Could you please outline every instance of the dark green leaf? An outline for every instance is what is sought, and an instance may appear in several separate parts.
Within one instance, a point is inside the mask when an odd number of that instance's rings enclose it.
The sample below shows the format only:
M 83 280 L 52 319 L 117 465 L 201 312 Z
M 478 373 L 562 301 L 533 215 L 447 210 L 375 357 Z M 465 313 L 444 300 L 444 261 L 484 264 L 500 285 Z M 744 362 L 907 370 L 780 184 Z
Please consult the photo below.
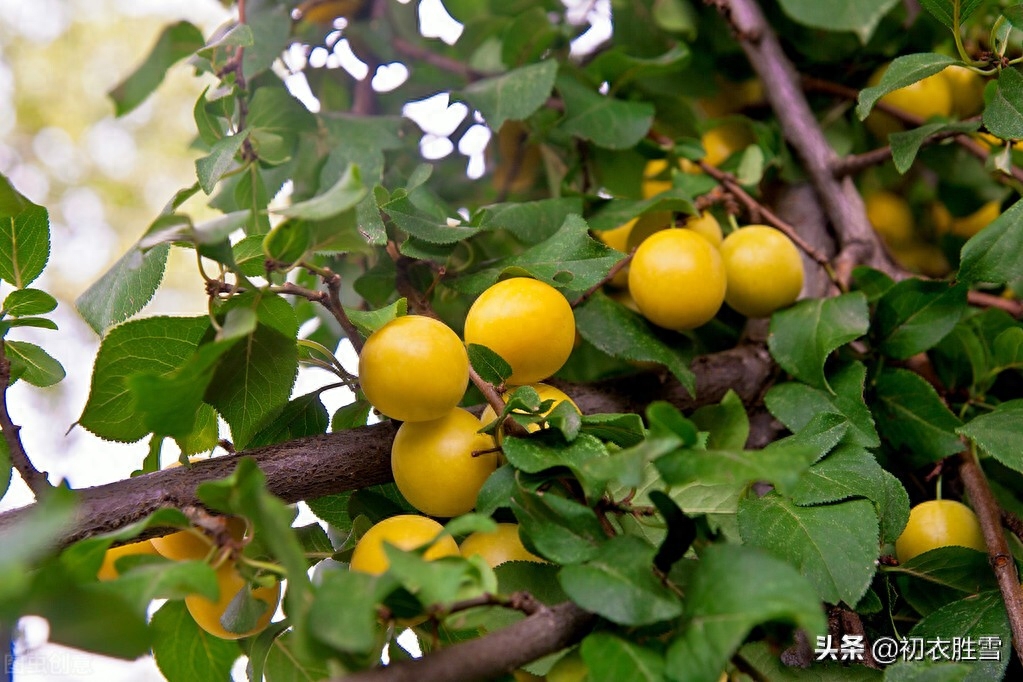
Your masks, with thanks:
M 44 208 L 30 203 L 18 213 L 9 214 L 0 210 L 0 278 L 18 288 L 25 288 L 41 274 L 49 258 L 50 240 L 48 212 Z
M 2 308 L 8 315 L 15 317 L 34 315 L 42 315 L 53 311 L 57 306 L 57 301 L 53 296 L 41 290 L 28 288 L 16 290 L 10 293 L 4 301 Z
M 588 140 L 601 147 L 618 150 L 633 147 L 647 134 L 653 121 L 654 107 L 648 102 L 628 101 L 601 94 L 595 89 L 568 75 L 564 75 L 557 80 L 557 88 L 565 103 L 566 115 L 559 128 L 566 133 Z
M 278 416 L 253 437 L 249 447 L 257 447 L 325 433 L 329 423 L 328 413 L 320 398 L 320 391 L 313 391 L 290 400 Z
M 706 447 L 710 449 L 729 450 L 740 450 L 745 447 L 749 434 L 749 419 L 743 404 L 737 393 L 730 389 L 719 404 L 703 406 L 695 411 L 690 417 L 699 430 L 709 433 Z
M 578 563 L 593 557 L 601 544 L 608 539 L 594 511 L 579 503 L 550 493 L 544 494 L 533 493 L 518 487 L 511 499 L 511 507 L 520 525 L 529 549 L 542 556 L 562 564 Z
M 954 19 L 953 2 L 959 1 L 960 7 L 960 22 L 965 22 L 984 0 L 921 0 L 920 4 L 929 12 L 941 21 L 945 26 L 954 31 L 959 30 L 954 23 Z
M 398 190 L 383 204 L 378 204 L 379 208 L 387 213 L 398 227 L 411 236 L 430 244 L 447 245 L 469 238 L 478 232 L 477 228 L 463 225 L 461 219 L 431 215 L 416 205 L 404 190 Z
M 738 524 L 744 543 L 767 550 L 795 566 L 815 586 L 821 600 L 836 604 L 842 601 L 849 605 L 857 604 L 870 585 L 875 572 L 879 549 L 878 518 L 872 504 L 866 500 L 852 500 L 823 506 L 799 507 L 783 496 L 772 492 L 761 498 L 747 498 L 741 501 L 738 510 Z
M 122 322 L 141 310 L 153 297 L 162 280 L 170 248 L 166 243 L 143 252 L 137 245 L 131 248 L 96 282 L 77 299 L 75 304 L 80 314 L 96 333 L 102 335 L 110 326 Z
M 1017 201 L 988 226 L 972 237 L 962 248 L 959 275 L 959 280 L 968 284 L 983 282 L 1005 283 L 1023 277 L 1023 201 Z
M 781 5 L 786 14 L 797 22 L 813 28 L 835 31 L 850 31 L 856 34 L 862 44 L 866 44 L 881 20 L 897 4 L 899 0 L 859 0 L 853 3 L 839 2 L 829 2 L 818 0 L 781 0 Z
M 909 633 L 909 637 L 922 638 L 926 643 L 939 639 L 948 642 L 948 650 L 951 655 L 951 639 L 956 638 L 974 644 L 976 648 L 972 652 L 966 651 L 961 659 L 970 665 L 970 674 L 966 679 L 973 681 L 1003 679 L 1011 657 L 1012 638 L 1004 602 L 999 592 L 995 590 L 972 596 L 950 604 L 926 616 Z
M 337 410 L 331 419 L 331 432 L 337 432 L 366 425 L 372 405 L 366 400 L 362 399 L 342 407 Z
M 869 315 L 865 296 L 859 291 L 832 298 L 803 300 L 788 309 L 775 313 L 771 319 L 768 343 L 772 355 L 781 367 L 798 379 L 812 386 L 830 391 L 824 372 L 824 365 L 827 358 L 834 350 L 866 333 L 869 326 Z
M 559 582 L 566 593 L 575 603 L 613 622 L 623 625 L 645 625 L 674 618 L 682 613 L 681 600 L 654 574 L 653 565 L 654 548 L 638 537 L 625 535 L 612 538 L 605 542 L 586 563 L 564 566 L 559 574 Z
M 882 96 L 940 72 L 947 66 L 958 63 L 958 59 L 935 53 L 916 53 L 898 57 L 890 63 L 877 85 L 866 88 L 860 92 L 856 113 L 861 120 L 865 119 L 875 104 Z
M 897 170 L 904 174 L 910 169 L 919 151 L 930 136 L 937 133 L 956 132 L 970 133 L 978 130 L 980 123 L 976 121 L 946 123 L 938 122 L 930 123 L 905 131 L 891 133 L 888 138 L 891 146 L 893 161 Z
M 580 429 L 582 433 L 594 436 L 604 441 L 614 443 L 619 446 L 625 448 L 636 445 L 642 441 L 645 433 L 641 416 L 631 413 L 609 414 L 582 415 Z
M 714 543 L 705 549 L 686 588 L 686 607 L 682 631 L 669 645 L 666 658 L 666 670 L 679 672 L 671 676 L 675 679 L 716 681 L 728 661 L 756 625 L 770 621 L 783 621 L 805 630 L 811 640 L 827 631 L 826 621 L 814 588 L 793 566 L 752 547 Z
M 983 123 L 990 133 L 1002 139 L 1009 140 L 1023 138 L 1023 76 L 1014 67 L 1000 70 L 994 87 L 985 91 L 985 100 L 986 104 L 983 114 Z
M 12 381 L 19 378 L 32 385 L 39 387 L 51 386 L 61 381 L 65 375 L 65 371 L 61 364 L 40 347 L 31 343 L 20 341 L 5 341 L 4 345 L 6 354 L 11 363 L 11 377 Z
M 1023 422 L 1023 400 L 1015 400 L 1001 404 L 993 411 L 976 417 L 957 429 L 957 433 L 965 436 L 980 446 L 983 451 L 1014 470 L 1023 472 L 1023 453 L 1020 448 L 1020 427 Z
M 527 473 L 539 473 L 555 467 L 567 467 L 578 477 L 589 499 L 596 499 L 602 494 L 605 481 L 593 478 L 587 474 L 592 471 L 585 466 L 590 460 L 608 457 L 606 449 L 602 443 L 592 436 L 582 435 L 566 445 L 558 435 L 548 438 L 537 437 L 523 438 L 506 437 L 503 442 L 502 448 L 509 463 L 518 469 Z
M 966 287 L 962 285 L 950 286 L 944 282 L 928 281 L 912 278 L 899 282 L 886 292 L 877 303 L 875 317 L 881 352 L 897 359 L 905 359 L 929 349 L 942 340 L 955 326 L 966 309 Z
M 597 632 L 587 636 L 583 641 L 581 648 L 582 657 L 589 671 L 589 679 L 593 682 L 661 682 L 664 678 L 664 663 L 663 656 L 655 651 L 614 635 L 608 632 Z
M 783 491 L 791 491 L 808 466 L 819 457 L 819 450 L 813 446 L 780 443 L 763 451 L 722 450 L 680 450 L 668 454 L 655 461 L 666 483 L 674 487 L 696 482 L 703 484 L 726 484 L 739 487 L 758 481 L 769 481 Z
M 332 673 L 327 661 L 302 646 L 293 632 L 286 632 L 280 636 L 273 639 L 266 658 L 263 672 L 267 682 L 305 682 L 328 679 Z M 260 679 L 254 676 L 248 679 Z
M 498 204 L 484 208 L 481 213 L 480 228 L 488 230 L 505 229 L 527 244 L 535 244 L 551 237 L 571 214 L 581 215 L 583 211 L 582 199 L 574 198 L 554 198 L 529 202 Z
M 512 367 L 497 353 L 486 347 L 478 344 L 469 344 L 467 348 L 469 360 L 472 366 L 483 380 L 498 386 L 503 384 L 512 373 Z
M 955 432 L 963 424 L 948 408 L 930 384 L 920 376 L 908 370 L 885 368 L 876 380 L 876 398 L 873 404 L 874 416 L 882 435 L 895 447 L 908 449 L 913 466 L 922 466 L 961 451 L 964 446 Z
M 188 612 L 182 601 L 169 601 L 153 614 L 151 625 L 153 636 L 153 653 L 158 667 L 169 682 L 192 682 L 199 680 L 229 679 L 231 668 L 241 652 L 236 643 L 218 638 L 200 629 Z
M 108 93 L 114 103 L 116 116 L 122 116 L 131 111 L 144 101 L 162 82 L 168 69 L 177 62 L 202 48 L 205 42 L 201 31 L 188 21 L 181 21 L 164 28 L 152 50 L 140 66 L 130 75 Z
M 282 267 L 290 266 L 302 259 L 306 252 L 310 242 L 310 235 L 307 223 L 297 220 L 287 220 L 274 227 L 264 238 L 262 244 L 263 252 L 266 258 L 277 263 Z
M 558 61 L 551 59 L 515 69 L 499 76 L 479 80 L 466 87 L 462 93 L 465 98 L 482 113 L 488 126 L 495 131 L 500 129 L 506 120 L 523 120 L 545 104 L 552 90 L 558 70 Z
M 616 303 L 599 291 L 575 310 L 577 329 L 581 336 L 603 352 L 613 357 L 640 362 L 657 362 L 666 366 L 679 381 L 691 394 L 695 394 L 695 374 L 688 368 L 693 356 L 692 352 L 669 343 L 639 315 Z

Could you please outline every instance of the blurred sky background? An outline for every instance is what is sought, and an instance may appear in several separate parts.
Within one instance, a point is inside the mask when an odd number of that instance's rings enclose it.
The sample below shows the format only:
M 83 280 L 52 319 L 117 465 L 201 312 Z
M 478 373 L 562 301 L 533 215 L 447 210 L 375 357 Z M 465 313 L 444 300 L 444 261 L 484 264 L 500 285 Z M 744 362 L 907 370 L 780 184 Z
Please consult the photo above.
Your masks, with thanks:
M 14 422 L 23 425 L 22 438 L 31 459 L 55 481 L 66 480 L 75 488 L 126 478 L 139 467 L 147 449 L 145 442 L 123 445 L 102 441 L 74 424 L 86 401 L 99 337 L 78 317 L 73 301 L 135 242 L 176 191 L 195 182 L 194 160 L 202 153 L 189 147 L 196 134 L 192 111 L 196 98 L 212 80 L 197 79 L 187 63 L 176 64 L 155 94 L 127 116 L 117 119 L 106 93 L 143 61 L 165 25 L 183 19 L 196 24 L 207 36 L 233 14 L 217 0 L 0 0 L 0 170 L 22 194 L 50 211 L 52 255 L 43 276 L 33 285 L 57 296 L 60 305 L 54 315 L 60 331 L 21 328 L 11 337 L 39 344 L 60 361 L 68 373 L 64 381 L 47 390 L 16 383 L 7 394 Z M 21 656 L 16 660 L 15 679 L 143 682 L 163 679 L 150 658 L 128 664 L 46 645 L 46 621 L 25 618 Z M 426 132 L 421 148 L 427 159 L 461 153 L 472 176 L 483 172 L 483 148 L 491 137 L 484 127 L 456 150 L 446 136 L 469 111 L 460 103 L 449 108 L 446 94 L 406 111 Z M 190 251 L 173 249 L 163 287 L 141 314 L 197 315 L 206 312 L 205 294 Z M 572 20 L 594 24 L 573 51 L 586 51 L 610 35 L 610 0 L 565 0 Z M 346 69 L 361 77 L 343 39 L 329 52 L 296 46 L 286 54 L 287 69 L 298 73 L 307 64 Z M 438 0 L 423 0 L 419 7 L 424 34 L 455 42 L 461 30 Z M 0 502 L 0 511 L 32 502 L 32 494 L 15 473 L 9 492 Z M 317 106 L 299 74 L 289 79 L 289 88 L 314 111 Z M 323 383 L 324 376 L 310 371 L 301 373 L 295 392 L 300 395 Z M 373 83 L 380 89 L 396 88 L 404 78 L 399 65 Z M 198 222 L 212 216 L 200 196 L 184 207 Z M 330 412 L 351 398 L 338 390 L 323 395 Z M 163 454 L 164 465 L 178 456 L 170 441 Z M 353 371 L 354 354 L 338 354 Z M 0 283 L 0 299 L 12 289 Z M 244 678 L 242 662 L 235 670 Z

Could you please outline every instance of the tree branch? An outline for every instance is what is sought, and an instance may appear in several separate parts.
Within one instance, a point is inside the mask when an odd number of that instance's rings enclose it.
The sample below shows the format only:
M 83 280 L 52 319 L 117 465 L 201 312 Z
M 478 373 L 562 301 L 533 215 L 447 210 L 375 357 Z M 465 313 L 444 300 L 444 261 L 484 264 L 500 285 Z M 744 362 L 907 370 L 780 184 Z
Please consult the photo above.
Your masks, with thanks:
M 597 617 L 569 601 L 550 607 L 544 607 L 534 614 L 505 628 L 479 638 L 459 643 L 436 651 L 419 659 L 395 662 L 387 666 L 349 675 L 343 678 L 346 682 L 469 682 L 490 680 L 510 673 L 520 667 L 543 656 L 556 652 L 579 641 L 589 630 Z
M 36 497 L 52 487 L 45 472 L 40 472 L 31 461 L 26 452 L 20 437 L 21 426 L 14 424 L 9 412 L 7 402 L 7 394 L 11 381 L 11 363 L 6 354 L 6 347 L 4 341 L 0 338 L 0 430 L 6 443 L 11 462 Z

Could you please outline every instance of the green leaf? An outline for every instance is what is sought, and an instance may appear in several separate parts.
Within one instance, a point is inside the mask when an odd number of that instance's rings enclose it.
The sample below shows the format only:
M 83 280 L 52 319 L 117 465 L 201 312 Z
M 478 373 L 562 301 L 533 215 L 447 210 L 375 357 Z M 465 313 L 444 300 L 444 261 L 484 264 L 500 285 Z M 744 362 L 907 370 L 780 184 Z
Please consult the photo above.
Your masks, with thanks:
M 869 314 L 865 296 L 859 291 L 832 298 L 803 300 L 788 309 L 775 313 L 771 318 L 768 344 L 771 354 L 781 367 L 798 379 L 814 387 L 832 391 L 824 374 L 824 364 L 831 352 L 866 333 L 869 326 Z
M 5 211 L 0 211 L 0 278 L 18 288 L 25 288 L 41 274 L 49 258 L 50 242 L 48 213 L 46 209 L 23 200 L 29 205 L 16 213 L 9 214 Z
M 876 332 L 881 341 L 880 351 L 897 359 L 905 359 L 929 349 L 941 341 L 955 326 L 967 308 L 966 287 L 962 285 L 950 286 L 946 283 L 912 278 L 897 283 L 879 299 L 875 314 Z
M 697 409 L 690 417 L 699 430 L 709 433 L 706 447 L 710 449 L 729 450 L 740 450 L 745 447 L 749 434 L 749 419 L 741 398 L 730 388 L 718 405 L 707 405 Z
M 30 384 L 39 387 L 48 387 L 60 382 L 65 376 L 65 371 L 61 364 L 40 347 L 31 343 L 20 341 L 3 341 L 6 354 L 11 363 L 11 381 L 21 379 Z
M 582 642 L 581 653 L 589 672 L 589 679 L 593 682 L 659 682 L 664 679 L 665 662 L 662 655 L 653 650 L 616 636 L 608 632 L 596 632 L 587 636 Z
M 407 314 L 407 299 L 400 298 L 389 305 L 377 310 L 369 311 L 363 311 L 355 309 L 344 309 L 349 318 L 361 334 L 368 338 L 374 332 L 393 320 Z
M 872 405 L 876 422 L 882 435 L 896 448 L 904 448 L 909 451 L 910 460 L 913 466 L 922 466 L 959 452 L 964 448 L 955 431 L 963 424 L 949 409 L 927 381 L 911 371 L 895 368 L 885 368 L 878 376 L 875 386 L 875 400 Z
M 172 371 L 190 358 L 209 327 L 209 320 L 205 317 L 186 318 L 154 317 L 128 322 L 112 329 L 102 341 L 94 366 L 90 394 L 79 423 L 93 433 L 105 439 L 123 442 L 134 442 L 147 435 L 148 431 L 144 424 L 135 417 L 135 403 L 127 382 L 128 377 L 139 373 L 159 370 Z
M 523 120 L 545 104 L 552 90 L 558 70 L 558 61 L 551 59 L 515 69 L 499 76 L 478 80 L 467 87 L 461 92 L 465 99 L 482 113 L 488 126 L 493 130 L 499 130 L 506 120 Z
M 1002 139 L 1009 140 L 1023 138 L 1023 75 L 1013 68 L 1001 69 L 993 87 L 985 90 L 985 107 L 983 113 L 983 123 L 990 133 Z
M 954 23 L 953 2 L 958 0 L 921 0 L 920 4 L 929 12 L 943 23 L 947 27 L 952 30 L 958 30 Z M 984 0 L 960 0 L 960 22 L 965 22 L 981 4 Z
M 780 0 L 781 7 L 787 15 L 796 22 L 814 28 L 832 31 L 849 31 L 855 33 L 862 44 L 866 44 L 883 17 L 897 4 L 899 0 L 859 0 L 853 3 L 843 2 L 830 2 L 818 0 Z
M 338 215 L 354 207 L 366 196 L 368 191 L 363 183 L 359 167 L 351 163 L 338 180 L 324 192 L 309 199 L 290 206 L 272 210 L 277 214 L 291 218 L 300 218 L 308 220 L 324 220 Z
M 579 197 L 555 198 L 527 202 L 498 204 L 486 207 L 480 211 L 480 229 L 491 230 L 504 229 L 511 233 L 526 244 L 533 245 L 551 237 L 563 224 L 570 214 L 582 215 L 583 211 L 583 203 Z
M 254 149 L 261 160 L 268 164 L 280 164 L 292 158 L 300 133 L 304 130 L 315 127 L 314 118 L 301 102 L 290 94 L 282 84 L 278 87 L 265 85 L 256 89 L 248 105 L 247 124 L 251 132 L 251 138 Z
M 366 425 L 372 406 L 366 399 L 360 399 L 355 402 L 340 408 L 335 412 L 331 419 L 331 431 L 336 432 Z
M 259 74 L 269 69 L 276 59 L 278 59 L 290 43 L 291 29 L 290 11 L 286 7 L 274 4 L 262 6 L 247 13 L 246 24 L 252 31 L 251 45 L 244 50 L 242 65 L 242 70 L 246 81 L 250 82 Z
M 909 633 L 909 638 L 918 638 L 931 642 L 940 638 L 951 653 L 951 639 L 956 638 L 973 643 L 975 647 L 972 658 L 962 658 L 970 667 L 969 680 L 988 680 L 1003 679 L 1011 657 L 1011 634 L 1007 613 L 1000 592 L 990 591 L 954 602 L 928 615 L 915 625 Z M 995 639 L 1000 640 L 993 646 L 985 646 L 980 642 Z M 971 652 L 964 652 L 968 657 Z
M 947 546 L 925 552 L 899 565 L 885 568 L 886 573 L 904 576 L 922 584 L 927 588 L 933 589 L 938 586 L 964 593 L 963 595 L 974 595 L 980 592 L 998 589 L 997 577 L 991 572 L 987 554 L 969 548 L 954 546 Z
M 578 333 L 601 351 L 613 357 L 636 362 L 656 362 L 666 366 L 691 395 L 695 394 L 695 374 L 688 368 L 693 356 L 692 350 L 672 344 L 639 315 L 616 303 L 601 292 L 597 292 L 574 311 Z
M 813 445 L 791 444 L 779 442 L 770 448 L 758 451 L 726 450 L 703 450 L 689 449 L 672 452 L 657 459 L 655 463 L 666 483 L 673 486 L 681 486 L 696 482 L 707 485 L 727 484 L 738 488 L 757 481 L 769 481 L 783 491 L 791 491 L 808 466 L 819 457 L 819 451 Z
M 478 228 L 462 225 L 460 219 L 441 217 L 427 213 L 416 205 L 403 189 L 394 192 L 384 204 L 378 204 L 380 209 L 387 213 L 398 227 L 411 236 L 431 244 L 448 245 L 469 238 L 478 232 Z
M 330 663 L 302 645 L 290 630 L 273 639 L 264 663 L 263 672 L 266 682 L 306 682 L 327 679 L 331 676 Z M 251 675 L 248 679 L 261 679 L 257 676 Z
M 147 98 L 160 84 L 169 68 L 182 59 L 192 54 L 204 46 L 205 41 L 201 31 L 188 21 L 181 21 L 164 28 L 150 52 L 141 65 L 131 74 L 108 93 L 114 103 L 116 116 L 120 117 L 133 110 Z
M 232 666 L 242 651 L 235 642 L 220 639 L 200 629 L 188 612 L 182 601 L 169 601 L 153 614 L 150 626 L 153 633 L 153 653 L 158 667 L 169 682 L 190 682 L 197 680 L 229 679 Z
M 288 401 L 298 368 L 298 352 L 296 341 L 298 325 L 294 309 L 280 296 L 261 296 L 255 306 L 260 324 L 223 354 L 203 399 L 217 409 L 230 426 L 235 447 L 243 450 L 268 419 L 272 419 Z
M 313 391 L 290 400 L 278 416 L 255 435 L 250 443 L 250 448 L 253 448 L 326 433 L 329 423 L 328 413 L 320 398 L 320 391 Z
M 772 387 L 765 396 L 765 403 L 772 414 L 794 433 L 802 429 L 818 414 L 824 412 L 842 415 L 849 425 L 846 438 L 848 442 L 867 448 L 877 448 L 880 444 L 872 416 L 864 400 L 864 387 L 866 376 L 866 368 L 860 361 L 845 365 L 831 374 L 827 380 L 833 392 L 822 390 L 797 382 L 780 383 Z
M 1023 368 L 1023 328 L 1017 327 L 1011 327 L 998 334 L 993 343 L 992 350 L 994 365 L 993 372 L 1001 372 L 1006 370 Z
M 866 88 L 860 92 L 856 112 L 861 121 L 865 119 L 879 99 L 887 94 L 940 72 L 949 65 L 959 63 L 955 58 L 935 53 L 917 53 L 898 57 L 890 63 L 877 85 Z
M 315 599 L 309 613 L 309 625 L 316 638 L 322 642 L 340 651 L 357 654 L 365 654 L 380 646 L 377 642 L 376 577 L 364 573 L 342 570 L 323 571 L 322 578 L 315 591 Z
M 131 248 L 96 282 L 77 299 L 75 304 L 80 314 L 96 333 L 102 335 L 109 327 L 124 321 L 139 311 L 152 299 L 163 278 L 170 247 L 165 243 L 143 252 L 138 245 Z
M 511 507 L 520 524 L 527 548 L 544 557 L 562 564 L 579 563 L 595 556 L 600 545 L 608 539 L 593 509 L 576 502 L 550 493 L 538 494 L 527 491 L 518 485 L 511 499 Z
M 980 123 L 976 121 L 946 123 L 940 122 L 928 123 L 909 130 L 891 133 L 888 138 L 892 151 L 892 157 L 895 167 L 900 173 L 905 174 L 912 166 L 920 149 L 930 136 L 938 133 L 955 132 L 969 133 L 978 131 Z
M 630 148 L 637 144 L 649 131 L 655 113 L 653 105 L 648 102 L 619 100 L 611 96 L 601 94 L 596 90 L 568 75 L 564 75 L 557 80 L 557 88 L 565 103 L 566 116 L 558 127 L 565 133 L 588 140 L 600 147 L 618 150 Z
M 773 621 L 783 621 L 805 630 L 812 641 L 816 635 L 826 632 L 827 626 L 818 598 L 811 584 L 790 565 L 752 547 L 715 543 L 704 550 L 693 575 L 686 586 L 686 609 L 681 633 L 669 644 L 666 657 L 666 669 L 671 679 L 713 682 L 718 679 L 727 662 L 757 624 Z
M 874 576 L 879 550 L 878 518 L 872 504 L 868 500 L 857 499 L 823 506 L 801 507 L 773 491 L 760 498 L 747 498 L 740 501 L 738 509 L 738 524 L 744 543 L 763 548 L 794 566 L 814 585 L 821 600 L 835 604 L 843 601 L 848 605 L 855 605 L 865 593 Z
M 248 136 L 248 129 L 223 138 L 213 144 L 209 154 L 196 160 L 195 164 L 197 176 L 200 186 L 207 195 L 211 195 L 218 181 L 236 164 L 235 157 Z
M 965 436 L 980 446 L 982 450 L 1008 467 L 1017 471 L 1023 472 L 1023 453 L 1020 449 L 1020 425 L 1023 418 L 1023 400 L 1015 400 L 998 405 L 992 412 L 980 415 L 955 430 L 961 435 Z
M 621 535 L 610 539 L 599 548 L 594 556 L 584 563 L 564 566 L 559 574 L 559 582 L 566 593 L 575 603 L 615 623 L 629 626 L 646 625 L 674 618 L 682 614 L 681 600 L 663 584 L 653 571 L 653 557 L 656 550 L 637 536 Z
M 479 344 L 469 344 L 467 348 L 468 355 L 471 365 L 484 380 L 496 386 L 503 384 L 512 374 L 512 367 L 498 354 L 492 350 Z
M 962 248 L 960 267 L 958 275 L 959 281 L 969 284 L 984 282 L 1007 283 L 1023 276 L 1023 201 L 1017 201 L 989 225 L 971 238 Z
M 581 433 L 588 434 L 606 442 L 610 442 L 624 448 L 632 447 L 643 441 L 645 431 L 641 415 L 631 413 L 607 413 L 609 414 L 582 415 L 580 429 Z
M 12 291 L 3 302 L 2 309 L 8 315 L 15 317 L 34 315 L 42 315 L 53 311 L 57 306 L 57 302 L 54 297 L 42 290 L 28 288 Z
M 536 436 L 525 438 L 506 437 L 502 444 L 502 449 L 507 460 L 516 468 L 527 473 L 536 474 L 555 467 L 566 467 L 576 474 L 586 493 L 588 499 L 597 500 L 602 493 L 606 481 L 587 475 L 593 471 L 586 466 L 591 460 L 608 457 L 607 450 L 601 442 L 592 436 L 581 435 L 566 445 L 561 438 L 553 435 L 547 438 Z
M 269 259 L 285 267 L 293 265 L 303 258 L 309 246 L 310 240 L 310 234 L 307 223 L 297 220 L 288 220 L 279 224 L 266 234 L 262 242 L 263 254 Z

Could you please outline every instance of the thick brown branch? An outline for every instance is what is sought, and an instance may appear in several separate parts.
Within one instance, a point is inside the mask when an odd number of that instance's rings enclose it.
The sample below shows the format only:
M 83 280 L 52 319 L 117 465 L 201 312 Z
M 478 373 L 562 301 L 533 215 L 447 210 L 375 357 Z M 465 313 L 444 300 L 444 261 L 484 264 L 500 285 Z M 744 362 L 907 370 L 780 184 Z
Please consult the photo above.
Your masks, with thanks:
M 1023 660 L 1023 593 L 1013 557 L 1002 530 L 1001 512 L 978 461 L 972 451 L 966 450 L 960 454 L 960 477 L 981 525 L 989 556 L 989 561 L 994 571 L 1008 614 L 1014 647 L 1017 657 Z
M 7 392 L 11 382 L 11 362 L 7 356 L 4 342 L 0 338 L 0 430 L 6 443 L 11 462 L 22 478 L 37 498 L 42 493 L 52 487 L 45 472 L 40 472 L 33 464 L 27 454 L 20 437 L 21 426 L 14 424 L 9 412 L 7 402 Z
M 436 651 L 420 659 L 398 662 L 382 667 L 344 677 L 345 682 L 470 682 L 499 678 L 536 659 L 558 651 L 579 641 L 588 631 L 597 617 L 569 601 L 542 610 L 504 629 Z

